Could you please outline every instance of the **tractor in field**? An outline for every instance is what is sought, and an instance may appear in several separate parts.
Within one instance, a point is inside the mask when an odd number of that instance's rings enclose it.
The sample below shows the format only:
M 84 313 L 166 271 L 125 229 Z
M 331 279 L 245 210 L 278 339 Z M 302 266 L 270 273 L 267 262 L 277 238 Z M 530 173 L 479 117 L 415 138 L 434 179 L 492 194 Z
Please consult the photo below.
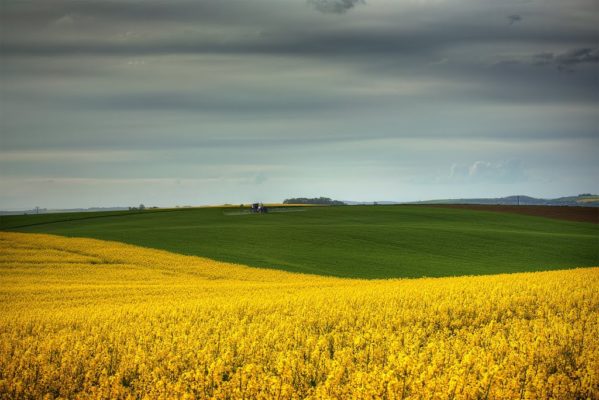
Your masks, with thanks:
M 268 208 L 261 203 L 253 203 L 251 206 L 251 212 L 254 213 L 268 213 Z

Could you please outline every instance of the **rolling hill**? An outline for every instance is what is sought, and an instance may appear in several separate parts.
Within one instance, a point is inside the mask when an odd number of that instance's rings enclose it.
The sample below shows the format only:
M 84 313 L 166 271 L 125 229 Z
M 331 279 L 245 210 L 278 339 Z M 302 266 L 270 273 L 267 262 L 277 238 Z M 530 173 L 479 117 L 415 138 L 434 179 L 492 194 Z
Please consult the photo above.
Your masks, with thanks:
M 363 206 L 359 207 L 313 207 L 284 209 L 265 215 L 246 214 L 230 208 L 209 208 L 154 210 L 138 212 L 82 213 L 15 216 L 2 216 L 0 229 L 34 233 L 44 233 L 111 240 L 190 255 L 196 255 L 223 261 L 290 271 L 344 277 L 373 278 L 472 275 L 544 270 L 599 265 L 599 227 L 593 224 L 554 220 L 513 214 L 417 206 Z
M 503 205 L 532 205 L 555 206 L 570 206 L 593 207 L 599 207 L 599 196 L 588 193 L 575 196 L 569 196 L 551 199 L 538 198 L 522 195 L 515 195 L 497 198 L 473 198 L 451 199 L 443 199 L 423 201 L 412 203 L 415 204 L 470 204 Z

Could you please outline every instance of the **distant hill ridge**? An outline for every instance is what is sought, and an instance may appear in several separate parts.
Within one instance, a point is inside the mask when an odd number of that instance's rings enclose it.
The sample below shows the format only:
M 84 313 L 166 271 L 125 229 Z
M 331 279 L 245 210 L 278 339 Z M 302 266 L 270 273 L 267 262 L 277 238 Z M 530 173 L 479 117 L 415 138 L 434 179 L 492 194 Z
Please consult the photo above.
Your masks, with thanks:
M 554 199 L 544 199 L 521 195 L 516 195 L 498 198 L 482 198 L 460 199 L 447 199 L 423 201 L 410 203 L 413 204 L 478 204 L 501 205 L 536 205 L 559 206 L 576 206 L 599 207 L 599 195 L 587 193 L 576 196 L 561 197 Z

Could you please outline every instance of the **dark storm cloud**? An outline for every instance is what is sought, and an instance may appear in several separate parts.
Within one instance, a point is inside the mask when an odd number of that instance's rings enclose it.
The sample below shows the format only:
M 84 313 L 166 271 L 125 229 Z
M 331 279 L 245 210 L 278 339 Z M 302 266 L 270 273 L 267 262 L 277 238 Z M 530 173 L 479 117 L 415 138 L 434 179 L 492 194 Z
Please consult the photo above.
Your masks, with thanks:
M 301 8 L 307 4 L 300 0 L 281 3 L 263 0 L 246 1 L 236 0 L 224 1 L 206 0 L 177 2 L 128 2 L 68 1 L 8 3 L 0 17 L 3 28 L 3 38 L 0 50 L 4 56 L 61 56 L 104 55 L 127 56 L 186 54 L 212 54 L 315 55 L 321 57 L 376 55 L 399 58 L 412 54 L 431 55 L 456 47 L 485 43 L 489 46 L 511 43 L 529 43 L 545 47 L 549 43 L 572 47 L 596 43 L 596 30 L 592 24 L 554 26 L 547 30 L 540 24 L 536 27 L 530 23 L 516 35 L 510 30 L 506 30 L 502 21 L 484 9 L 456 14 L 449 6 L 432 7 L 430 12 L 420 15 L 418 9 L 409 11 L 417 16 L 388 13 L 368 17 L 362 21 L 357 13 L 350 13 L 333 22 L 325 17 Z M 309 4 L 322 11 L 341 13 L 353 7 L 362 0 L 309 0 Z M 508 17 L 511 23 L 522 20 L 521 14 L 513 14 Z
M 87 55 L 110 56 L 133 56 L 222 54 L 255 55 L 294 55 L 334 57 L 338 55 L 353 56 L 372 54 L 386 54 L 390 56 L 406 55 L 412 53 L 416 54 L 429 52 L 439 45 L 431 38 L 422 38 L 421 43 L 407 37 L 400 37 L 393 35 L 346 33 L 348 34 L 336 34 L 308 35 L 301 37 L 278 38 L 272 41 L 257 41 L 246 43 L 206 43 L 201 40 L 161 41 L 149 43 L 113 43 L 90 41 L 82 41 L 74 43 L 6 43 L 1 46 L 0 53 L 6 56 L 80 56 Z
M 517 22 L 521 21 L 522 19 L 522 17 L 520 15 L 516 14 L 512 14 L 507 17 L 509 21 L 509 24 L 512 25 Z
M 303 1 L 313 8 L 323 13 L 333 13 L 342 14 L 360 4 L 365 4 L 365 0 L 297 0 L 279 3 L 266 0 L 231 0 L 171 1 L 167 2 L 157 1 L 90 1 L 86 2 L 67 0 L 59 0 L 50 2 L 27 2 L 7 4 L 4 11 L 5 20 L 17 23 L 34 21 L 40 23 L 59 20 L 65 17 L 71 21 L 79 19 L 90 21 L 94 19 L 105 19 L 113 22 L 120 21 L 139 21 L 143 22 L 154 21 L 164 22 L 177 21 L 183 22 L 188 21 L 207 23 L 234 23 L 245 24 L 258 21 L 263 22 L 268 19 L 274 17 L 289 19 L 289 10 L 298 11 Z
M 113 111 L 141 111 L 145 112 L 168 111 L 199 113 L 209 113 L 247 115 L 257 115 L 274 114 L 278 115 L 314 113 L 351 108 L 364 101 L 364 99 L 356 99 L 326 96 L 300 96 L 292 93 L 267 95 L 254 93 L 249 94 L 237 93 L 212 93 L 208 95 L 204 93 L 186 94 L 178 92 L 166 92 L 152 92 L 89 97 L 83 96 L 78 96 L 63 98 L 62 101 L 65 106 L 71 108 Z
M 433 29 L 424 30 L 418 29 L 410 30 L 394 29 L 371 31 L 349 30 L 333 31 L 327 30 L 304 32 L 293 32 L 261 37 L 249 37 L 238 40 L 220 40 L 210 41 L 200 37 L 183 37 L 175 40 L 167 38 L 153 41 L 134 40 L 122 41 L 103 41 L 86 39 L 62 41 L 4 41 L 0 47 L 1 54 L 8 56 L 62 56 L 101 55 L 128 56 L 183 54 L 240 54 L 328 56 L 333 57 L 337 55 L 357 56 L 375 54 L 391 57 L 401 57 L 407 54 L 432 54 L 455 46 L 474 45 L 483 42 L 490 44 L 515 43 L 526 40 L 544 45 L 549 43 L 564 44 L 593 42 L 595 32 L 567 32 L 562 34 L 554 32 L 534 32 L 516 37 L 499 29 L 473 27 L 469 29 L 451 26 L 439 30 Z M 586 62 L 584 58 L 591 56 L 574 54 L 569 56 L 572 60 L 563 59 L 562 63 Z
M 364 1 L 362 0 L 307 0 L 309 4 L 313 6 L 317 10 L 324 13 L 334 13 L 341 14 L 346 12 L 358 4 L 362 3 L 363 5 Z
M 111 24 L 126 21 L 133 22 L 137 21 L 146 22 L 158 21 L 162 23 L 174 21 L 193 21 L 197 22 L 224 21 L 228 20 L 238 22 L 247 18 L 254 19 L 273 5 L 261 0 L 250 1 L 234 0 L 228 0 L 224 2 L 220 0 L 185 1 L 174 1 L 170 2 L 154 1 L 89 1 L 58 0 L 50 2 L 45 1 L 10 2 L 4 5 L 2 19 L 6 23 L 14 25 L 35 23 L 34 27 L 39 28 L 40 24 L 57 22 L 66 17 L 69 22 L 83 21 L 88 23 L 103 20 Z
M 595 48 L 578 48 L 580 49 L 575 49 L 562 53 L 552 53 L 546 52 L 537 54 L 533 56 L 533 64 L 539 66 L 553 66 L 560 70 L 570 71 L 579 65 L 592 64 L 599 64 L 599 49 Z

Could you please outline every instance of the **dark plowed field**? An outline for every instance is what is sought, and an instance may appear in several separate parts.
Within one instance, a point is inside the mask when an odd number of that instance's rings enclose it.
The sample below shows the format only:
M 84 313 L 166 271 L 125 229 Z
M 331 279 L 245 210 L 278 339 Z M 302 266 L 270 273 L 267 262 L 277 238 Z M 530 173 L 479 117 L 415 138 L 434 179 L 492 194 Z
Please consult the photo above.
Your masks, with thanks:
M 527 206 L 505 205 L 485 205 L 463 204 L 449 204 L 447 205 L 429 205 L 434 207 L 453 208 L 475 210 L 483 211 L 504 212 L 543 217 L 558 219 L 581 222 L 587 222 L 599 224 L 599 207 L 593 207 L 559 206 Z

